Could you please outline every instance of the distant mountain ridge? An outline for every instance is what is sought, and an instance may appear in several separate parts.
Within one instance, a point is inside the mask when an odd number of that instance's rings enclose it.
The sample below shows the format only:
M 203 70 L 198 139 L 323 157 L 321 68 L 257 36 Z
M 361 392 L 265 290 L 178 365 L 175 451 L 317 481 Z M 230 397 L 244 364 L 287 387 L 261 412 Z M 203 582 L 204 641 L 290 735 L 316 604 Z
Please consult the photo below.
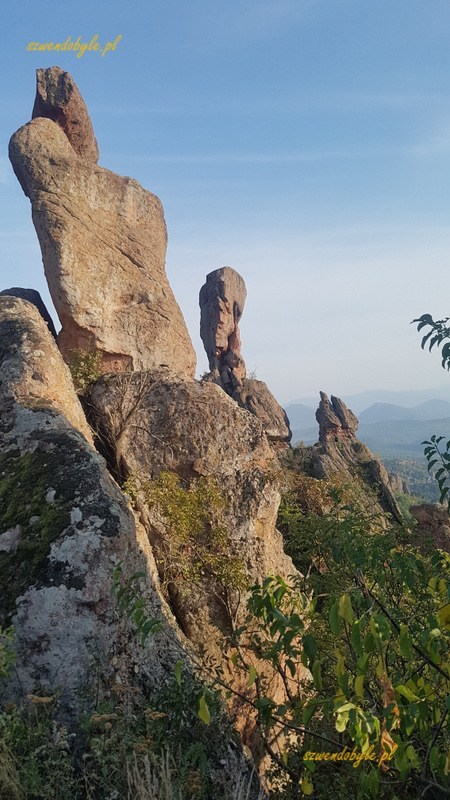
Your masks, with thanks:
M 385 390 L 381 389 L 377 390 L 369 390 L 359 393 L 341 396 L 348 407 L 359 416 L 366 409 L 377 403 L 386 403 L 409 408 L 419 405 L 432 400 L 439 400 L 450 401 L 450 381 L 448 386 L 419 390 Z M 301 405 L 315 409 L 318 407 L 319 399 L 319 391 L 315 397 L 297 398 L 291 400 L 284 406 L 286 410 L 293 405 Z

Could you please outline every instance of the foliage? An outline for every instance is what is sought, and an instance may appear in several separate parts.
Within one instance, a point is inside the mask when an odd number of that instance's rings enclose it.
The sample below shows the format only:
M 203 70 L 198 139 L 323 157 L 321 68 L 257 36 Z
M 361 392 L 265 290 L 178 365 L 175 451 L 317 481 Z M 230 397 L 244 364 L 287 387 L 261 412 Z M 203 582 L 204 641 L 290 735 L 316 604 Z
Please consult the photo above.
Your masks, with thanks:
M 70 351 L 67 358 L 67 363 L 73 379 L 75 389 L 77 393 L 83 395 L 92 383 L 96 381 L 102 374 L 102 356 L 100 352 L 96 351 L 86 351 L 82 349 L 75 349 Z
M 434 435 L 428 440 L 421 443 L 426 445 L 424 452 L 428 463 L 428 471 L 431 471 L 434 467 L 438 466 L 434 473 L 434 476 L 438 484 L 440 493 L 440 503 L 447 503 L 448 509 L 450 513 L 450 440 L 446 441 L 444 446 L 440 443 L 445 440 L 445 436 L 438 436 Z
M 133 714 L 122 700 L 120 691 L 113 692 L 117 700 L 99 702 L 93 713 L 85 717 L 77 733 L 72 733 L 58 721 L 58 698 L 29 694 L 29 706 L 21 710 L 11 705 L 0 714 L 0 797 L 10 800 L 123 800 L 128 797 L 143 800 L 207 800 L 214 795 L 214 770 L 220 767 L 220 760 L 227 755 L 227 742 L 220 713 L 220 699 L 190 676 L 180 672 L 179 680 L 174 677 L 167 685 L 153 695 L 151 701 L 134 707 Z M 211 723 L 207 726 L 198 718 L 200 698 L 207 697 Z M 250 796 L 246 787 L 235 798 L 241 800 Z
M 435 346 L 440 347 L 443 341 L 450 338 L 450 326 L 446 326 L 450 318 L 445 318 L 441 320 L 434 321 L 430 314 L 424 314 L 420 317 L 413 320 L 411 324 L 418 323 L 417 330 L 420 331 L 427 326 L 431 329 L 423 336 L 421 343 L 422 350 L 428 344 L 429 353 Z M 450 369 L 450 343 L 446 343 L 442 348 L 441 355 L 443 368 Z
M 139 582 L 140 578 L 145 577 L 145 573 L 139 572 L 133 574 L 127 580 L 123 578 L 122 563 L 119 563 L 114 569 L 113 574 L 112 593 L 117 597 L 118 611 L 124 613 L 133 621 L 139 641 L 144 644 L 148 637 L 158 632 L 162 629 L 162 623 L 158 620 L 152 617 L 147 613 L 145 600 L 139 593 Z
M 2 628 L 0 625 L 0 680 L 6 678 L 9 674 L 12 666 L 16 659 L 15 652 L 13 648 L 14 632 L 14 628 L 11 626 L 7 628 Z
M 333 509 L 322 515 L 304 515 L 300 507 L 290 507 L 287 546 L 297 566 L 310 564 L 304 577 L 287 581 L 272 576 L 252 588 L 246 624 L 235 632 L 233 664 L 250 689 L 248 699 L 258 711 L 260 729 L 274 764 L 274 778 L 279 788 L 273 797 L 287 798 L 302 797 L 316 791 L 321 800 L 336 796 L 336 781 L 344 796 L 391 798 L 433 797 L 429 790 L 447 786 L 450 761 L 446 756 L 448 746 L 450 605 L 448 576 L 450 556 L 438 550 L 428 557 L 419 551 L 408 528 L 375 531 L 372 518 L 343 505 L 335 489 Z M 328 766 L 304 757 L 307 751 L 338 751 L 345 747 L 373 759 L 359 762 L 357 769 L 343 760 Z M 284 700 L 273 698 L 270 681 L 252 666 L 255 658 L 271 666 L 284 685 Z M 282 730 L 289 733 L 289 739 L 278 736 Z M 311 673 L 309 684 L 305 677 L 305 668 Z M 282 518 L 286 524 L 286 506 Z
M 214 477 L 199 477 L 186 486 L 174 472 L 162 472 L 156 480 L 144 482 L 139 488 L 149 508 L 155 508 L 163 518 L 168 530 L 157 546 L 157 559 L 166 585 L 172 584 L 182 593 L 193 585 L 200 586 L 206 578 L 213 578 L 224 588 L 240 588 L 247 582 L 243 560 L 230 552 L 229 536 L 223 524 L 225 500 Z

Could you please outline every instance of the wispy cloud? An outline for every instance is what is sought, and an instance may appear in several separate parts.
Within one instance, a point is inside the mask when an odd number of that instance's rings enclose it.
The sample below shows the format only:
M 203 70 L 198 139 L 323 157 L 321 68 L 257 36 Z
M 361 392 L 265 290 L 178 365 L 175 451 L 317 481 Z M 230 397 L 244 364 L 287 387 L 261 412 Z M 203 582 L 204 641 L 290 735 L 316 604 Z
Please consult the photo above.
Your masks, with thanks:
M 112 159 L 125 159 L 129 161 L 136 160 L 140 162 L 157 163 L 204 164 L 271 164 L 312 163 L 333 160 L 361 158 L 371 158 L 377 155 L 398 155 L 403 149 L 399 146 L 375 146 L 373 147 L 323 150 L 275 153 L 253 152 L 238 152 L 198 154 L 171 154 L 151 155 L 135 153 L 122 153 L 112 152 L 105 154 L 105 158 Z

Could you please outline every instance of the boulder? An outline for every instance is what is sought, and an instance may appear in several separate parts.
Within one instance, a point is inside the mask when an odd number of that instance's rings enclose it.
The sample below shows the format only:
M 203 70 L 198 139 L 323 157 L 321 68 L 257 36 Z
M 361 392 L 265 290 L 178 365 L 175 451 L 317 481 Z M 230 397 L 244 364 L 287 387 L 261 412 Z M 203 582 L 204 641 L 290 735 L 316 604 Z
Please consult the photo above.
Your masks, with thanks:
M 36 69 L 36 95 L 31 118 L 42 117 L 51 119 L 61 127 L 75 151 L 84 160 L 96 164 L 99 157 L 98 147 L 93 128 L 85 103 L 71 75 L 57 66 L 45 69 Z
M 55 341 L 51 335 L 46 323 L 34 304 L 12 296 L 2 295 L 0 299 L 0 356 L 1 362 L 0 383 L 3 423 L 6 424 L 6 419 L 15 404 L 20 404 L 21 409 L 18 417 L 12 417 L 11 422 L 15 427 L 16 432 L 20 430 L 19 418 L 23 424 L 26 437 L 29 426 L 47 428 L 49 415 L 53 414 L 81 433 L 88 443 L 92 443 L 92 434 L 79 401 L 75 393 L 69 369 L 62 359 Z M 41 414 L 46 413 L 41 424 Z
M 27 301 L 33 304 L 37 309 L 46 323 L 53 337 L 57 340 L 57 333 L 52 319 L 38 291 L 32 289 L 28 289 L 17 287 L 12 287 L 12 288 L 1 291 L 0 296 L 13 296 Z
M 321 391 L 320 396 L 321 400 L 318 408 L 316 412 L 316 419 L 319 425 L 319 442 L 325 442 L 336 438 L 336 440 L 355 437 L 356 431 L 358 427 L 358 420 L 341 399 L 331 395 L 331 403 L 326 394 Z
M 269 440 L 273 443 L 288 443 L 292 437 L 288 418 L 284 410 L 278 403 L 264 382 L 254 379 L 244 378 L 240 384 L 236 386 L 232 396 L 239 406 L 253 414 L 260 421 Z
M 246 587 L 271 575 L 287 576 L 298 575 L 290 558 L 284 553 L 282 537 L 276 528 L 279 494 L 280 471 L 278 461 L 258 419 L 242 409 L 217 385 L 211 382 L 182 381 L 166 372 L 103 376 L 91 388 L 88 401 L 95 414 L 100 438 L 107 441 L 115 454 L 115 466 L 135 485 L 138 508 L 154 550 L 169 602 L 181 628 L 204 663 L 219 663 L 224 678 L 240 691 L 246 692 L 249 686 L 237 684 L 234 672 L 223 653 L 223 643 L 245 617 Z M 185 586 L 180 579 L 167 578 L 167 562 L 175 557 L 166 555 L 174 546 L 173 537 L 177 532 L 155 501 L 150 504 L 145 486 L 168 473 L 178 476 L 186 490 L 212 478 L 222 504 L 215 517 L 221 544 L 211 543 L 210 552 L 223 560 L 217 571 L 204 565 L 194 583 Z M 247 706 L 235 709 L 237 723 L 246 730 L 247 740 L 256 756 L 259 745 Z M 188 539 L 176 545 L 175 561 L 198 550 L 194 542 Z M 174 507 L 175 495 L 165 493 L 172 515 L 185 512 Z M 274 696 L 284 697 L 283 687 L 272 674 Z M 244 580 L 238 589 L 235 583 L 233 570 L 241 570 Z M 259 663 L 257 668 L 263 676 L 268 670 L 267 663 Z M 161 486 L 157 485 L 155 497 L 161 497 Z M 218 571 L 225 569 L 225 577 L 219 578 Z
M 63 327 L 58 339 L 64 358 L 70 359 L 72 351 L 96 351 L 102 355 L 102 371 L 155 369 L 166 365 L 179 375 L 193 376 L 196 362 L 195 355 L 182 315 L 169 285 L 165 271 L 165 259 L 167 239 L 163 210 L 159 199 L 130 178 L 118 176 L 79 155 L 58 123 L 49 118 L 37 117 L 13 134 L 9 149 L 12 165 L 25 193 L 31 199 L 33 220 L 40 242 L 45 272 L 53 302 Z M 55 83 L 50 75 L 45 86 Z M 46 82 L 41 75 L 40 85 Z

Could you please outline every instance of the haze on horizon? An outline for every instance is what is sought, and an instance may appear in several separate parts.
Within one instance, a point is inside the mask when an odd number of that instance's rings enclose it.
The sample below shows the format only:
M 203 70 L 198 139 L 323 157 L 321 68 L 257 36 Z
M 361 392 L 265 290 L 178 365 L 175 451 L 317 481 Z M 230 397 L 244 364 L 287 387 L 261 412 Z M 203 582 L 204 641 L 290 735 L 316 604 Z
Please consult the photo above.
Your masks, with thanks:
M 7 4 L 3 56 L 5 83 L 0 134 L 0 241 L 2 265 L 0 289 L 14 284 L 36 288 L 49 301 L 29 205 L 9 165 L 6 148 L 10 135 L 30 118 L 34 97 L 34 69 L 56 63 L 72 73 L 88 105 L 99 145 L 101 166 L 135 178 L 163 200 L 169 235 L 167 271 L 199 356 L 199 374 L 207 367 L 199 335 L 198 292 L 208 272 L 226 264 L 238 269 L 247 283 L 248 298 L 241 326 L 244 356 L 249 370 L 266 382 L 281 402 L 318 395 L 319 389 L 342 396 L 370 389 L 415 389 L 450 386 L 450 376 L 441 369 L 438 352 L 428 355 L 420 350 L 420 337 L 409 321 L 427 311 L 437 319 L 450 315 L 449 285 L 450 239 L 448 179 L 450 164 L 450 105 L 449 100 L 450 6 L 446 0 L 381 0 L 376 4 L 362 4 L 356 0 L 233 0 L 227 2 L 139 0 L 129 7 L 117 0 L 62 6 L 54 0 L 39 3 Z M 104 56 L 26 52 L 28 41 L 63 41 L 69 35 L 87 40 L 97 33 L 102 42 L 123 35 L 116 52 Z

